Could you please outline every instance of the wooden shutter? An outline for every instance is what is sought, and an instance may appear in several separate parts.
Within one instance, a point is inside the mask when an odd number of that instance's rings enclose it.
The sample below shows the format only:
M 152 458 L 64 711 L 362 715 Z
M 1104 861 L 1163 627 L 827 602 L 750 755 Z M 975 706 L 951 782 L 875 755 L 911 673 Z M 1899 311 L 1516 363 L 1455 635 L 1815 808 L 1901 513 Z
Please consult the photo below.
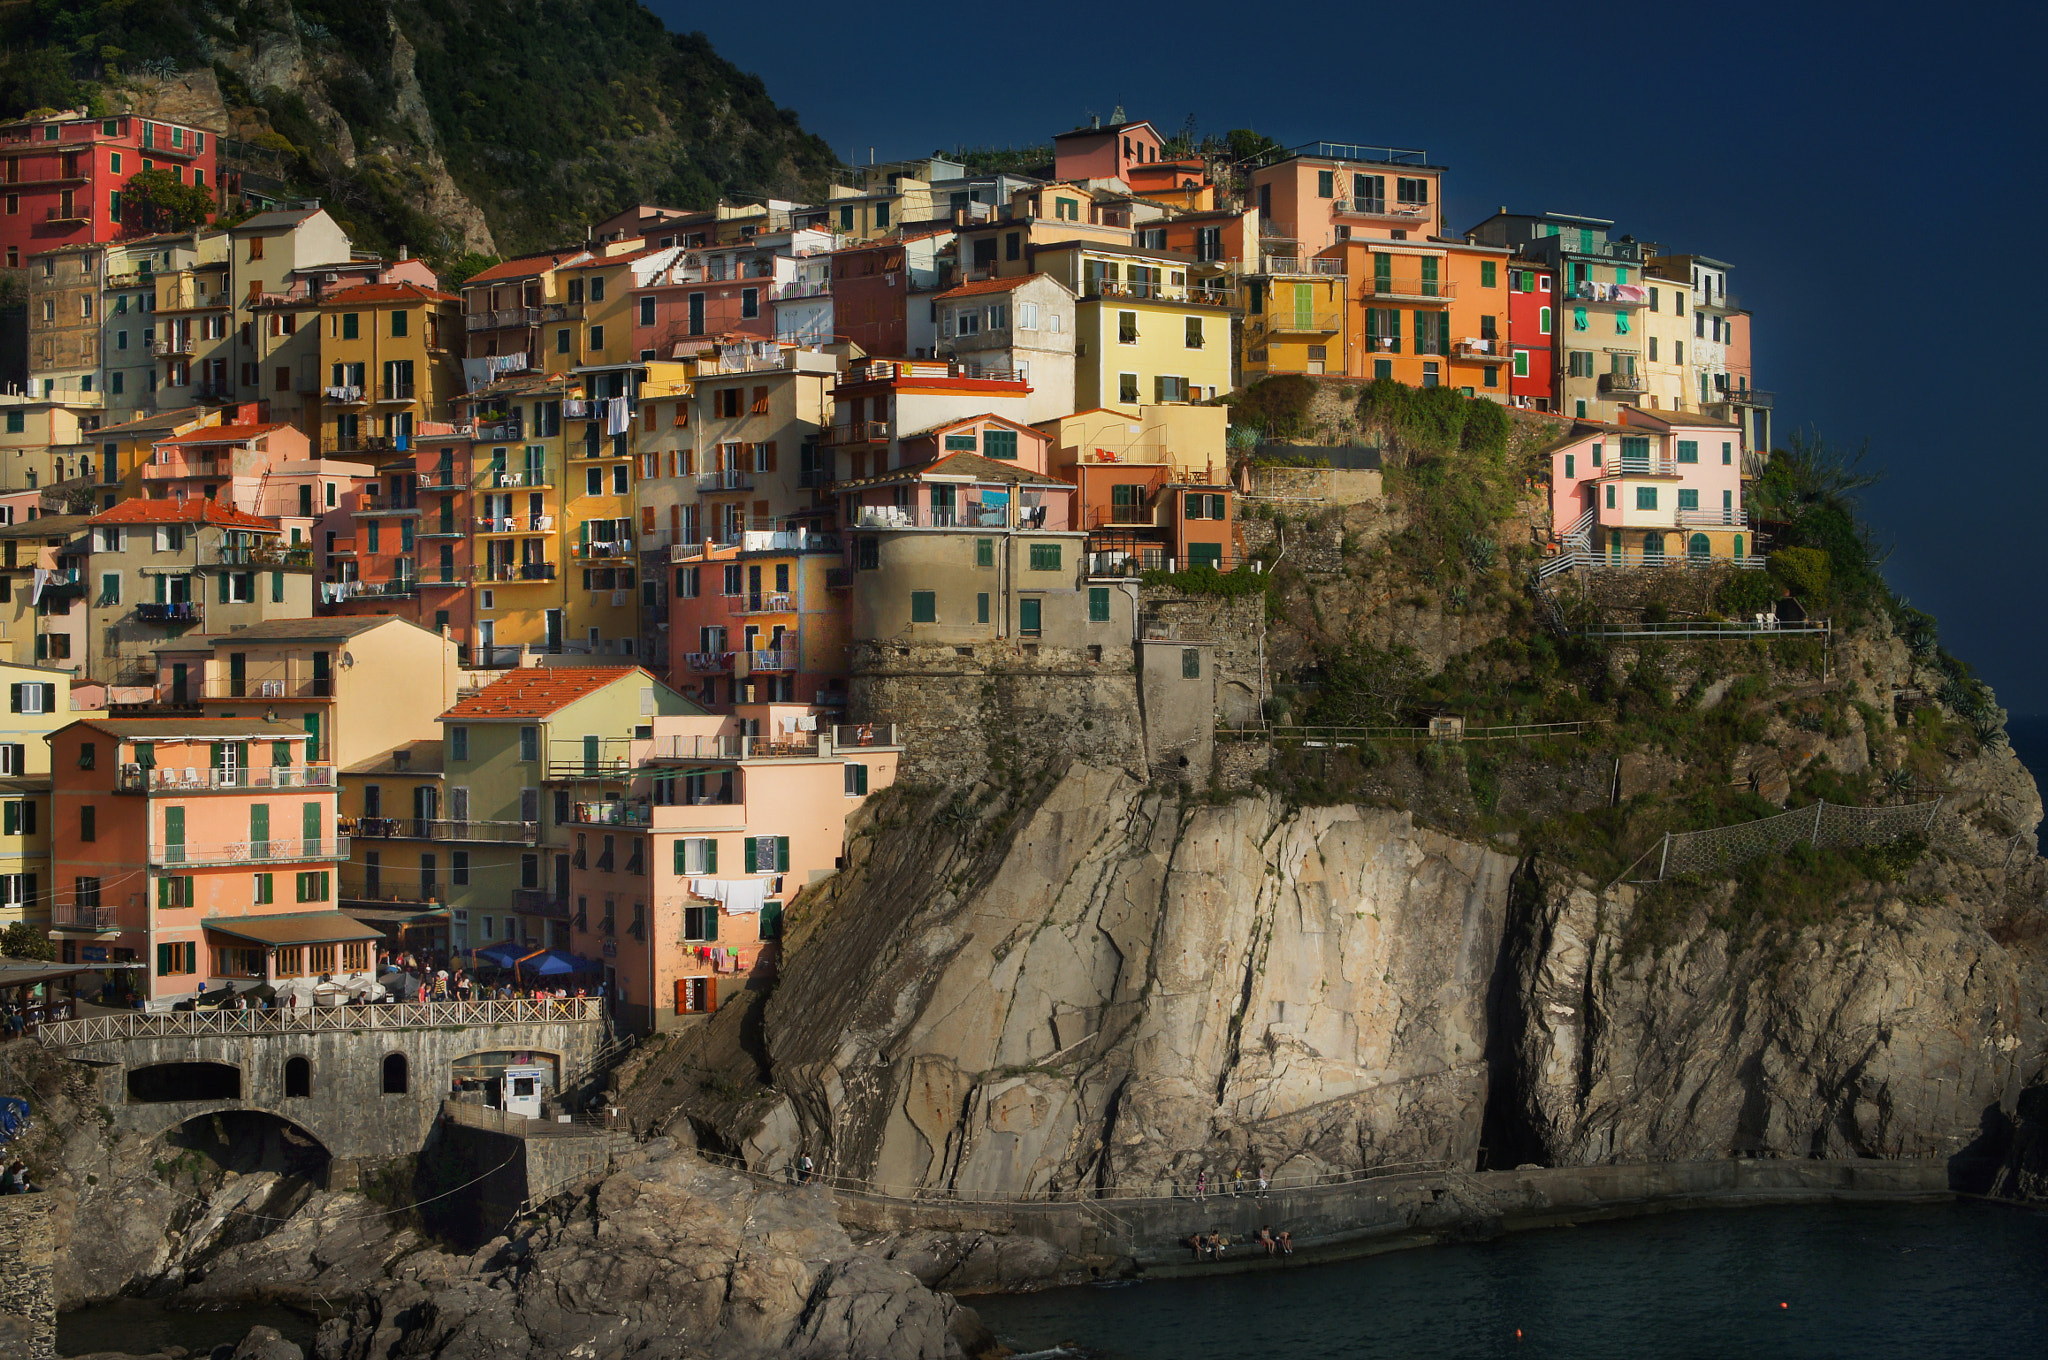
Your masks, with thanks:
M 711 903 L 706 906 L 704 913 L 704 940 L 709 941 L 716 941 L 718 937 L 718 925 L 721 908 L 718 903 Z
M 777 472 L 777 446 L 776 441 L 766 441 L 762 447 L 765 457 L 765 470 L 769 472 Z
M 658 409 L 656 403 L 648 402 L 642 407 L 643 429 L 650 433 L 655 431 L 657 422 Z
M 687 853 L 687 839 L 679 838 L 673 842 L 673 873 L 678 876 L 684 876 L 688 873 L 686 867 Z
M 717 871 L 717 855 L 718 845 L 716 839 L 706 839 L 705 844 L 705 871 L 707 875 L 715 875 Z
M 10 697 L 10 711 L 18 713 L 23 711 L 23 694 L 24 688 L 23 684 L 16 683 L 9 686 Z
M 754 386 L 752 400 L 752 414 L 767 414 L 769 406 L 769 387 L 764 386 Z
M 742 842 L 743 852 L 743 871 L 750 874 L 757 872 L 757 847 L 756 838 L 750 835 L 743 838 Z

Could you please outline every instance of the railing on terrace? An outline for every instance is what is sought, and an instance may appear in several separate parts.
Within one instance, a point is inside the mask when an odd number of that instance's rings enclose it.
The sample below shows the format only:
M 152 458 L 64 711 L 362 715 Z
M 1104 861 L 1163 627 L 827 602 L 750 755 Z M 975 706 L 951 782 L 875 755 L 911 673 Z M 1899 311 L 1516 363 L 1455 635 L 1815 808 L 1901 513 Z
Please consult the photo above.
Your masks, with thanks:
M 474 426 L 476 439 L 490 441 L 503 440 L 507 441 L 524 439 L 525 435 L 524 420 L 508 419 L 504 420 L 478 423 Z
M 578 824 L 637 827 L 646 827 L 652 825 L 652 809 L 648 805 L 617 802 L 577 802 L 572 804 L 572 820 Z
M 557 575 L 557 565 L 551 562 L 506 564 L 477 567 L 474 580 L 480 583 L 493 583 L 498 584 L 555 580 Z
M 138 621 L 150 623 L 184 623 L 196 621 L 199 617 L 198 606 L 190 601 L 162 603 L 144 602 L 134 607 Z
M 1564 552 L 1545 558 L 1537 569 L 1537 579 L 1541 581 L 1569 570 L 1633 570 L 1730 568 L 1748 570 L 1763 570 L 1768 563 L 1762 555 L 1747 555 L 1739 557 L 1697 556 L 1683 553 L 1665 554 L 1647 554 L 1637 549 L 1622 552 Z
M 606 540 L 590 539 L 572 544 L 572 555 L 582 559 L 620 559 L 631 558 L 634 554 L 634 546 L 631 540 Z
M 58 929 L 87 930 L 116 930 L 119 926 L 115 907 L 100 905 L 85 905 L 61 900 L 52 905 L 52 924 Z
M 192 354 L 195 350 L 195 341 L 190 338 L 165 338 L 154 341 L 152 347 L 155 354 L 160 357 L 175 354 Z
M 885 420 L 869 420 L 829 425 L 820 430 L 820 442 L 828 446 L 870 442 L 887 442 L 890 437 L 890 423 Z
M 515 911 L 528 915 L 534 915 L 567 920 L 570 913 L 568 896 L 541 889 L 516 889 L 512 895 L 512 904 Z
M 753 593 L 726 597 L 730 611 L 737 614 L 790 613 L 796 611 L 793 596 L 787 593 Z
M 900 745 L 898 724 L 836 724 L 830 729 L 834 750 L 840 750 L 861 747 L 895 747 Z
M 532 822 L 439 819 L 434 818 L 365 816 L 355 819 L 352 834 L 355 839 L 421 839 L 535 845 L 539 838 L 539 824 Z
M 1469 741 L 1538 740 L 1582 735 L 1601 725 L 1596 722 L 1572 721 L 1566 722 L 1496 725 L 1479 727 L 1453 726 L 1359 726 L 1275 724 L 1269 726 L 1229 730 L 1238 737 L 1254 736 L 1271 741 L 1290 741 L 1312 746 L 1350 745 L 1362 741 Z
M 1609 372 L 1598 375 L 1598 390 L 1605 393 L 1635 394 L 1645 390 L 1646 380 L 1642 374 L 1627 372 L 1621 373 Z
M 1712 640 L 1767 637 L 1781 635 L 1811 635 L 1825 637 L 1832 635 L 1830 620 L 1781 621 L 1767 613 L 1748 620 L 1710 621 L 1705 620 L 1606 625 L 1596 625 L 1575 630 L 1579 636 L 1594 639 L 1644 638 L 1675 640 Z
M 689 652 L 685 654 L 685 665 L 690 671 L 702 673 L 723 673 L 731 668 L 733 654 L 730 650 L 716 652 Z
M 515 469 L 487 469 L 477 477 L 476 486 L 481 489 L 547 488 L 552 485 L 550 469 L 545 464 Z
M 1456 340 L 1453 344 L 1453 357 L 1471 359 L 1505 359 L 1509 352 L 1507 342 L 1502 337 L 1480 337 Z
M 150 861 L 153 866 L 207 865 L 247 862 L 284 862 L 346 859 L 350 851 L 350 839 L 346 835 L 330 838 L 287 838 L 264 841 L 245 841 L 217 844 L 151 844 Z
M 171 793 L 229 792 L 251 790 L 320 789 L 336 788 L 335 766 L 327 763 L 268 767 L 259 766 L 231 769 L 143 765 L 131 762 L 123 764 L 117 774 L 116 791 L 126 793 L 164 792 Z
M 1636 457 L 1614 456 L 1599 471 L 1598 476 L 1610 478 L 1640 476 L 1675 477 L 1681 475 L 1678 464 L 1674 458 L 1660 456 L 1644 458 Z
M 1391 202 L 1383 198 L 1341 198 L 1333 201 L 1332 211 L 1339 216 L 1360 216 L 1385 217 L 1418 221 L 1427 219 L 1431 212 L 1430 205 L 1421 203 Z
M 1341 314 L 1334 312 L 1298 312 L 1289 310 L 1271 312 L 1262 318 L 1256 319 L 1248 329 L 1258 326 L 1266 333 L 1328 334 L 1341 329 Z
M 744 552 L 803 552 L 836 553 L 841 551 L 842 541 L 837 533 L 814 532 L 807 529 L 786 529 L 782 530 L 742 530 L 736 538 L 712 537 L 712 550 L 735 547 Z M 669 562 L 674 563 L 700 560 L 706 556 L 706 545 L 702 540 L 670 545 L 667 550 Z
M 796 664 L 796 651 L 784 649 L 770 649 L 747 652 L 749 670 L 754 672 L 765 671 L 775 672 L 794 669 Z
M 1681 528 L 1702 527 L 1723 527 L 1741 529 L 1752 528 L 1751 520 L 1746 511 L 1717 509 L 1707 510 L 1681 509 L 1676 512 L 1676 525 Z
M 705 735 L 669 735 L 657 737 L 650 747 L 646 758 L 651 761 L 734 760 L 815 756 L 819 751 L 818 734 L 799 732 L 775 736 Z
M 417 873 L 411 875 L 413 886 L 401 886 L 406 875 L 397 866 L 386 866 L 384 871 L 372 876 L 359 878 L 350 876 L 340 878 L 336 885 L 337 897 L 342 900 L 388 902 L 435 906 L 441 903 L 441 889 L 436 885 L 419 886 Z
M 1003 528 L 1009 525 L 1009 507 L 970 502 L 961 507 L 933 509 L 895 506 L 860 506 L 857 521 L 860 528 L 897 529 Z
M 1104 278 L 1088 278 L 1083 281 L 1081 296 L 1087 298 L 1150 300 L 1191 303 L 1227 307 L 1237 306 L 1237 290 L 1227 288 L 1113 280 Z
M 1262 256 L 1263 272 L 1270 275 L 1314 277 L 1344 277 L 1346 272 L 1344 260 L 1338 259 L 1270 254 Z
M 517 515 L 513 516 L 476 516 L 476 529 L 484 534 L 533 534 L 549 532 L 553 526 L 554 517 L 549 515 Z
M 1456 284 L 1450 280 L 1419 277 L 1395 277 L 1375 275 L 1361 281 L 1363 294 L 1374 298 L 1415 299 L 1427 301 L 1450 300 L 1456 298 Z
M 312 546 L 266 545 L 219 545 L 201 556 L 201 561 L 218 565 L 295 568 L 309 568 L 312 564 Z
M 416 399 L 416 385 L 411 382 L 387 382 L 380 383 L 379 392 L 379 400 L 383 402 L 410 402 Z
M 698 492 L 742 491 L 754 489 L 753 473 L 738 469 L 726 469 L 702 474 L 697 479 Z
M 530 326 L 541 324 L 540 309 L 536 307 L 499 309 L 466 313 L 464 317 L 465 329 L 475 330 Z
M 38 1036 L 44 1046 L 63 1047 L 124 1040 L 213 1035 L 284 1034 L 385 1030 L 409 1030 L 462 1026 L 602 1021 L 604 999 L 595 997 L 551 998 L 295 1007 L 273 1010 L 208 1009 L 157 1014 L 138 1012 L 45 1023 Z

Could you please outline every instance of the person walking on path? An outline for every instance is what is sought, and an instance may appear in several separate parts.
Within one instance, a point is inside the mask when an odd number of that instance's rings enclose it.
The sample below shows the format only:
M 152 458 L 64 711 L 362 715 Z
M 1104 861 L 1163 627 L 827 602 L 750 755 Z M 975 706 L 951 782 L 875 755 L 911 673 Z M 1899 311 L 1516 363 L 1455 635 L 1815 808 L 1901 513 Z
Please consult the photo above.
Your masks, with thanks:
M 1206 1174 L 1206 1167 L 1198 1171 L 1194 1191 L 1194 1200 L 1198 1205 L 1204 1202 L 1207 1187 Z
M 1266 1170 L 1262 1165 L 1257 1170 L 1255 1198 L 1262 1201 L 1266 1196 L 1269 1188 L 1269 1182 Z
M 799 1185 L 806 1185 L 810 1183 L 814 1172 L 814 1163 L 807 1153 L 800 1155 L 797 1164 L 797 1181 Z
M 1245 1178 L 1243 1170 L 1240 1166 L 1234 1168 L 1231 1189 L 1233 1199 L 1239 1198 L 1245 1186 Z

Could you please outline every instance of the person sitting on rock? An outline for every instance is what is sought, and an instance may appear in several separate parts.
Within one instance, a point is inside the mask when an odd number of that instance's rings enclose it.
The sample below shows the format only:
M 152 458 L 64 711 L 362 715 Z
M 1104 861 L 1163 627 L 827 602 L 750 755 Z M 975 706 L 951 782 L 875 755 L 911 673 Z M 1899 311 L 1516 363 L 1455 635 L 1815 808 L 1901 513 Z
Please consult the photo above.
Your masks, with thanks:
M 1203 1236 L 1199 1233 L 1194 1233 L 1185 1239 L 1185 1244 L 1190 1246 L 1194 1255 L 1194 1259 L 1198 1262 L 1203 1259 L 1204 1243 Z
M 1264 1248 L 1266 1254 L 1270 1257 L 1275 1254 L 1276 1246 L 1276 1241 L 1269 1227 L 1262 1224 L 1258 1234 L 1258 1240 Z
M 1282 1255 L 1289 1256 L 1293 1254 L 1291 1238 L 1291 1233 L 1283 1229 L 1278 1235 L 1277 1239 Z

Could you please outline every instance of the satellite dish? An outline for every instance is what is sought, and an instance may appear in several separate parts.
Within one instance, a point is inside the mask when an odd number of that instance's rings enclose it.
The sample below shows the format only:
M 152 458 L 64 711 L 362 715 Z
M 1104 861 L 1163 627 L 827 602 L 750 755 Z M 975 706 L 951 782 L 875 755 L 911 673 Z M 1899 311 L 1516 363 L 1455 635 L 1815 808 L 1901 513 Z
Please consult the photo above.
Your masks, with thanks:
M 355 663 L 352 653 L 345 651 L 342 655 L 340 661 L 341 668 L 351 668 Z

